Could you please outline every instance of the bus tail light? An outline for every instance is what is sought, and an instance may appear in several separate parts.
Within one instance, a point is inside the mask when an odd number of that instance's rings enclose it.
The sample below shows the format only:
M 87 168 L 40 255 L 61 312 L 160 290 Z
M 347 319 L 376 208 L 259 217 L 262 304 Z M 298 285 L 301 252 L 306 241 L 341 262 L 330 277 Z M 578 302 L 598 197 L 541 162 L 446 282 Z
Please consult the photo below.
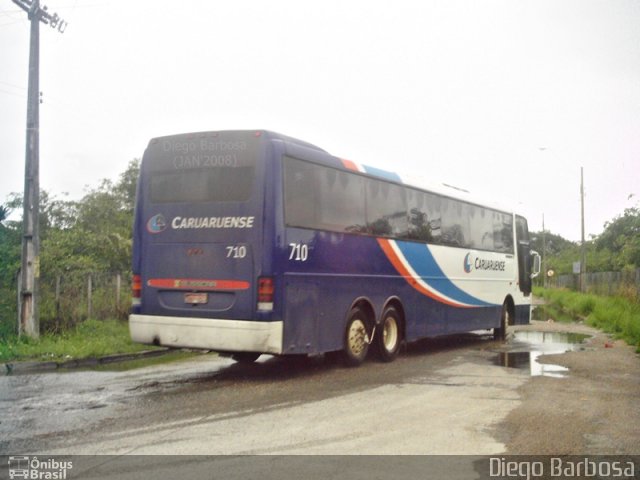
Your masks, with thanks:
M 273 311 L 274 286 L 273 277 L 258 277 L 258 303 L 257 307 L 258 311 Z
M 133 275 L 132 282 L 132 306 L 140 306 L 141 304 L 142 280 L 140 275 Z

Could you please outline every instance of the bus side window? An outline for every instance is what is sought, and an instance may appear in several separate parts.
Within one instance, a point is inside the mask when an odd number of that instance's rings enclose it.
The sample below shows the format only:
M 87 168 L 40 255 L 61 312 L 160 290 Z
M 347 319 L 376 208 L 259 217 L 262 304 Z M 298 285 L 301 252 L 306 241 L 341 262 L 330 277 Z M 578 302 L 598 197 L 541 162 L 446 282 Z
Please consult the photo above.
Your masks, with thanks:
M 495 250 L 506 253 L 513 253 L 514 246 L 513 235 L 513 219 L 512 215 L 500 213 L 500 221 L 495 224 L 494 236 Z
M 453 199 L 443 198 L 442 203 L 443 207 L 442 214 L 443 244 L 458 247 L 463 247 L 467 246 L 467 241 L 465 233 L 468 229 L 463 216 L 463 207 L 462 202 Z
M 366 220 L 365 209 L 365 177 L 330 168 L 318 168 L 319 180 L 318 186 L 319 190 L 319 215 L 317 228 L 337 231 L 358 233 L 365 231 Z
M 439 243 L 442 235 L 442 225 L 440 209 L 441 203 L 441 199 L 435 195 L 410 189 L 408 189 L 407 194 L 408 222 L 409 220 L 408 230 L 404 238 L 432 243 Z
M 496 244 L 495 241 L 494 225 L 493 220 L 493 212 L 483 207 L 476 207 L 476 212 L 471 230 L 475 233 L 474 246 L 475 246 L 484 250 L 493 250 Z
M 405 190 L 403 187 L 386 182 L 370 179 L 367 182 L 367 196 L 366 200 L 367 220 L 367 232 L 375 235 L 399 237 L 403 236 L 408 231 L 407 207 L 406 203 Z
M 285 208 L 285 220 L 287 224 L 293 226 L 306 227 L 314 225 L 317 221 L 317 189 L 316 172 L 314 166 L 308 163 L 295 160 L 291 158 L 285 157 L 284 166 L 285 164 L 285 196 L 284 200 Z

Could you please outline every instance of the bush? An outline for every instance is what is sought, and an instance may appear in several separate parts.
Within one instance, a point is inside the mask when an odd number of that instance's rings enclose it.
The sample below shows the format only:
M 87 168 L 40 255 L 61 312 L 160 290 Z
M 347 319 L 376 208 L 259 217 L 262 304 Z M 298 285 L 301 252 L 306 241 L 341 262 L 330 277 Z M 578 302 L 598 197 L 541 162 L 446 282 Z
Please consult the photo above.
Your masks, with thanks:
M 588 294 L 584 295 L 573 292 L 567 292 L 567 299 L 565 305 L 566 310 L 573 316 L 588 317 L 593 311 L 597 302 L 595 296 Z
M 535 294 L 542 297 L 547 301 L 542 313 L 555 320 L 563 321 L 566 317 L 573 319 L 578 317 L 585 318 L 587 324 L 613 334 L 618 338 L 625 340 L 629 344 L 635 346 L 640 350 L 640 304 L 621 297 L 607 297 L 590 294 L 585 294 L 559 289 L 536 289 Z

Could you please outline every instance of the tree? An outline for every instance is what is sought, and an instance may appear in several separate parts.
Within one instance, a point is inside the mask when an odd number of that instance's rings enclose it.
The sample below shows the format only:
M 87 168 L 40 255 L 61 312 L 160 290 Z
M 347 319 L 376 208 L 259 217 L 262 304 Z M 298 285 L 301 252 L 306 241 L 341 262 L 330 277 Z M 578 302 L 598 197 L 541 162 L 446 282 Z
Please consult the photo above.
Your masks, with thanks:
M 139 160 L 132 160 L 116 182 L 103 179 L 96 188 L 88 190 L 80 201 L 69 200 L 66 195 L 54 196 L 45 191 L 40 192 L 40 238 L 41 242 L 40 257 L 41 293 L 45 297 L 47 290 L 51 291 L 57 276 L 71 273 L 80 275 L 92 272 L 126 272 L 130 269 L 132 224 L 139 165 Z M 0 337 L 14 331 L 16 312 L 16 276 L 20 266 L 21 240 L 21 222 L 10 222 L 6 220 L 11 210 L 22 209 L 22 195 L 13 193 L 5 205 L 0 207 Z M 45 311 L 43 301 L 41 313 Z
M 576 243 L 565 239 L 559 235 L 547 231 L 543 236 L 543 232 L 532 232 L 532 237 L 531 248 L 541 253 L 546 250 L 547 256 L 551 256 L 558 255 L 560 252 L 577 247 Z M 543 248 L 542 242 L 544 238 L 546 248 Z
M 136 187 L 139 170 L 139 160 L 132 160 L 125 171 L 120 176 L 119 181 L 115 184 L 109 180 L 103 180 L 98 188 L 89 191 L 78 204 L 76 223 L 74 227 L 75 233 L 82 236 L 76 239 L 85 245 L 84 251 L 89 252 L 96 269 L 110 271 L 126 271 L 130 269 L 131 247 L 131 240 Z
M 2 225 L 4 221 L 8 218 L 10 211 L 6 206 L 0 205 L 0 225 Z
M 17 315 L 16 288 L 17 273 L 20 267 L 21 239 L 21 228 L 17 227 L 15 222 L 11 222 L 6 219 L 12 210 L 7 206 L 0 206 L 0 341 L 16 332 L 16 324 L 15 320 Z
M 614 269 L 619 270 L 626 268 L 640 268 L 640 208 L 636 207 L 625 209 L 623 214 L 616 217 L 611 221 L 605 224 L 605 229 L 601 235 L 596 239 L 596 247 L 598 251 L 607 251 L 611 252 L 613 259 L 613 265 Z
M 133 215 L 135 204 L 137 186 L 140 169 L 140 159 L 134 159 L 129 162 L 126 170 L 120 175 L 120 179 L 115 187 L 115 191 L 122 203 L 122 206 Z

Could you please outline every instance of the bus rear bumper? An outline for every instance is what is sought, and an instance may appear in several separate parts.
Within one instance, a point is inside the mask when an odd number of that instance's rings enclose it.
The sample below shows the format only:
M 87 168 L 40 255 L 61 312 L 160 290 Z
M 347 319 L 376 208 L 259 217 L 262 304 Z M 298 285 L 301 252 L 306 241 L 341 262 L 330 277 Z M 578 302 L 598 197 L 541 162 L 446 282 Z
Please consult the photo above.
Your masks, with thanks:
M 266 322 L 235 320 L 146 315 L 132 314 L 129 318 L 129 327 L 132 340 L 139 343 L 148 344 L 156 344 L 173 347 L 198 348 L 220 351 L 239 352 L 243 351 L 264 353 L 281 354 L 283 350 L 283 322 Z

